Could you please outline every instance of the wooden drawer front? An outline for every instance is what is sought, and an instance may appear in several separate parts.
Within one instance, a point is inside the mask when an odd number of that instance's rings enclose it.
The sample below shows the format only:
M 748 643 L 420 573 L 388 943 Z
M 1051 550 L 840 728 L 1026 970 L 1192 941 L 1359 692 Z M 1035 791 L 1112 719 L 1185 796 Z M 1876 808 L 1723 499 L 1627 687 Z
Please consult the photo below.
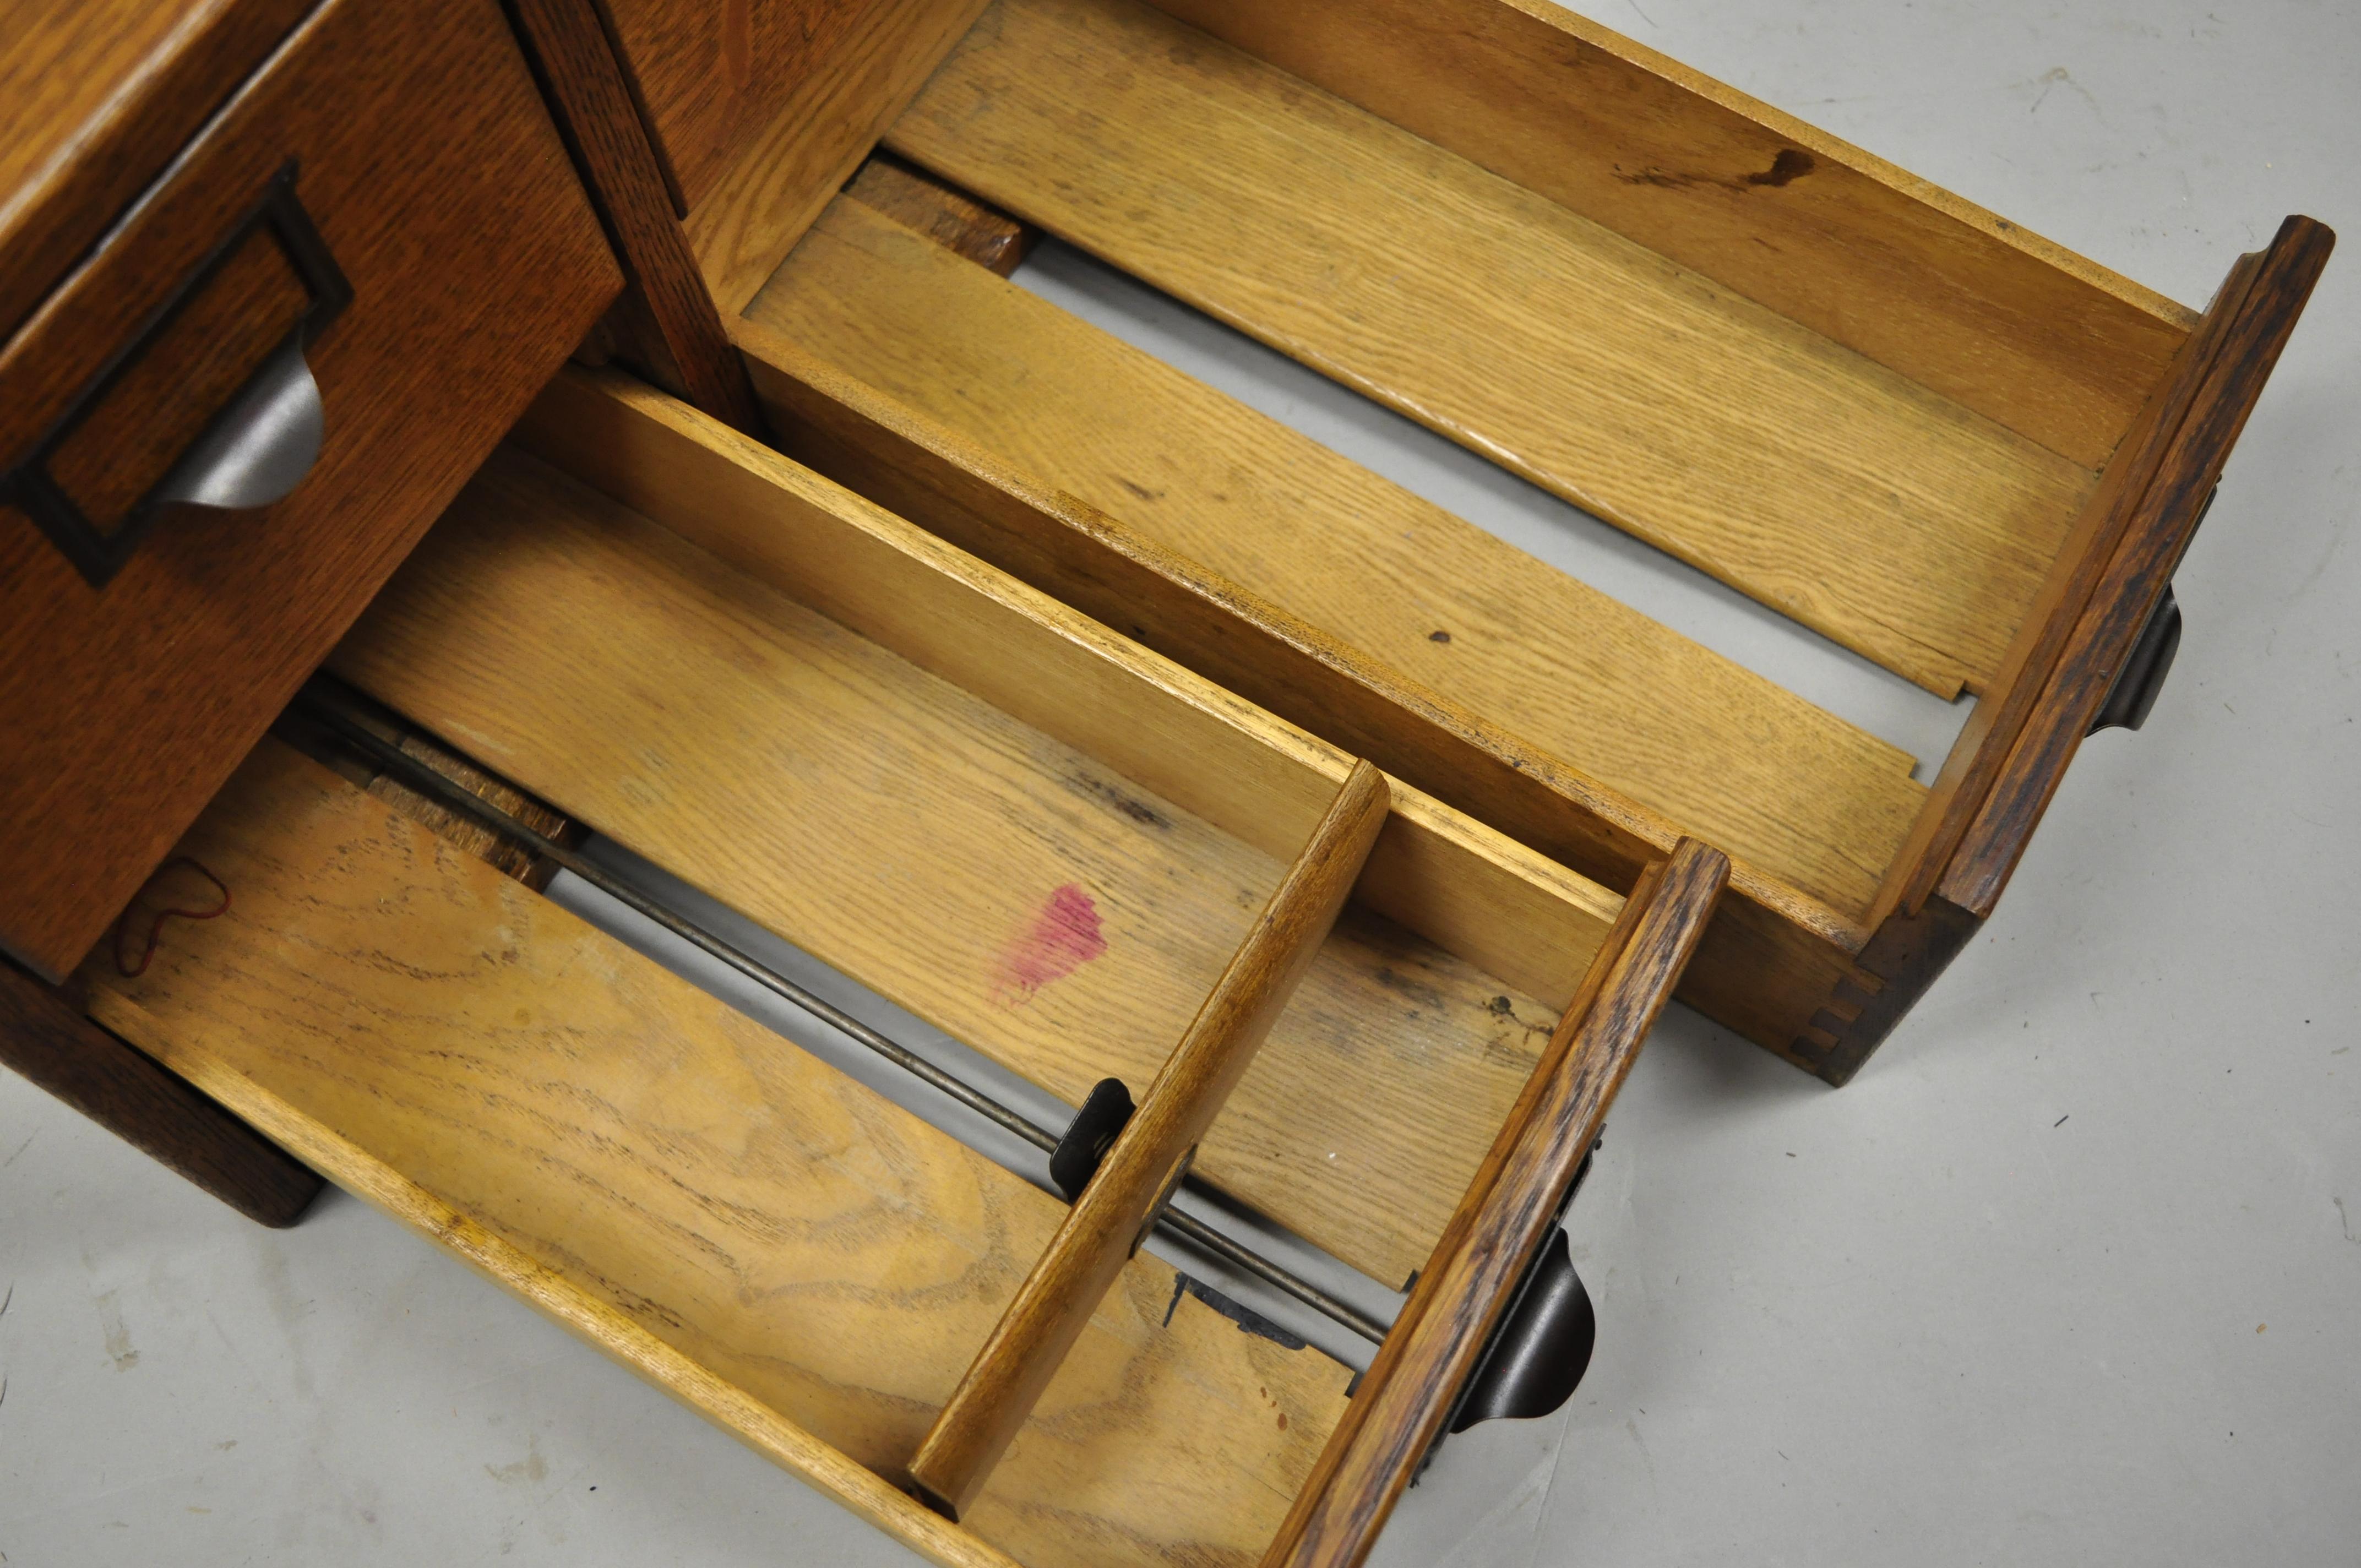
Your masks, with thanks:
M 144 974 L 85 965 L 92 1013 L 336 1180 L 419 1226 L 770 1454 L 943 1563 L 1243 1563 L 1368 1536 L 1446 1416 L 1710 912 L 1728 863 L 1692 841 L 1620 899 L 1256 709 L 683 405 L 618 378 L 566 372 L 488 464 L 331 658 L 335 675 L 551 805 L 1072 1108 L 1110 1075 L 1139 1092 L 1139 1109 L 1071 1206 L 844 1077 L 374 797 L 268 740 L 181 843 L 235 897 L 220 919 L 173 924 Z M 1421 1280 L 1354 1401 L 1343 1356 L 1229 1321 L 1135 1239 L 1137 1210 L 1182 1168 L 1378 1282 Z M 1250 1012 L 1244 1056 L 1191 1078 L 1196 1047 Z M 959 1480 L 929 1485 L 956 1525 L 904 1495 L 955 1450 Z M 298 707 L 334 731 L 361 701 L 312 691 Z M 1027 1337 L 1027 1304 L 1063 1332 Z
M 597 225 L 494 0 L 331 0 L 290 37 L 83 265 L 51 294 L 0 354 L 0 466 L 13 480 L 0 520 L 0 719 L 7 735 L 0 818 L 14 824 L 0 850 L 0 945 L 52 976 L 73 966 L 310 668 L 620 285 Z M 235 510 L 156 503 L 159 480 L 188 472 L 192 444 L 223 436 L 223 415 L 282 350 L 300 351 L 317 387 L 324 433 L 316 460 L 282 501 Z M 76 563 L 53 539 L 63 513 L 120 562 Z
M 0 339 L 12 333 L 204 122 L 311 8 L 306 0 L 15 0 L 0 39 Z

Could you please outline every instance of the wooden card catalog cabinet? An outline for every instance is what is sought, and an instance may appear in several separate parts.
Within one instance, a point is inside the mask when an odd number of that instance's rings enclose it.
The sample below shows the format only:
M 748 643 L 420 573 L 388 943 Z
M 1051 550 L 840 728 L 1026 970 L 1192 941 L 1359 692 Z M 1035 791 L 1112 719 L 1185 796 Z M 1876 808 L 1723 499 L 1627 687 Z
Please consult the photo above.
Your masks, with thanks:
M 544 0 L 429 5 L 392 37 L 337 0 L 305 20 L 167 181 L 222 177 L 225 213 L 285 168 L 353 294 L 318 337 L 334 517 L 284 501 L 233 553 L 162 523 L 103 600 L 26 524 L 5 547 L 50 586 L 7 645 L 8 788 L 11 950 L 51 975 L 71 967 L 168 852 L 220 891 L 159 883 L 70 992 L 0 974 L 8 1058 L 260 1217 L 284 1223 L 319 1172 L 401 1218 L 933 1561 L 949 1564 L 1358 1563 L 1437 1441 L 1478 1418 L 1554 1408 L 1588 1355 L 1588 1301 L 1553 1235 L 1632 1057 L 1674 994 L 1833 1084 L 1849 1080 L 1991 911 L 2084 734 L 2144 718 L 2179 637 L 2169 579 L 2332 244 L 2300 216 L 2192 310 L 1539 0 Z M 1975 707 L 1931 784 L 1903 751 L 1082 322 L 1006 276 L 1048 233 L 1409 415 L 1929 691 Z M 163 650 L 106 616 L 211 577 L 248 607 Z M 265 356 L 313 307 L 272 273 L 224 303 L 220 353 Z M 371 86 L 426 38 L 485 106 L 456 118 Z M 130 784 L 106 798 L 55 761 L 94 734 L 121 738 Z M 435 181 L 350 173 L 368 137 L 401 137 Z M 0 365 L 80 364 L 31 317 Z M 449 273 L 407 304 L 387 255 Z M 160 748 L 195 716 L 210 716 L 203 755 Z M 131 503 L 61 457 L 94 506 Z M 159 238 L 158 278 L 203 246 Z

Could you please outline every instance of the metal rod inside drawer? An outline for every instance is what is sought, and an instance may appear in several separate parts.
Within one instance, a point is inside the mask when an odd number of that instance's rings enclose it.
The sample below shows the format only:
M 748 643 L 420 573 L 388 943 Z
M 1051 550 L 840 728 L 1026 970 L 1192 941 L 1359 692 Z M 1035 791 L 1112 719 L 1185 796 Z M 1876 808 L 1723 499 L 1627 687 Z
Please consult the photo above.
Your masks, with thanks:
M 649 897 L 582 851 L 544 835 L 369 729 L 351 698 L 317 678 L 300 692 L 293 710 L 324 728 L 403 786 L 541 856 L 757 985 L 823 1022 L 977 1115 L 1044 1153 L 1057 1149 L 1062 1135 L 955 1075 L 716 935 Z M 1334 1321 L 1372 1343 L 1383 1343 L 1389 1324 L 1192 1215 L 1167 1205 L 1157 1223 L 1157 1232 L 1170 1234 Z

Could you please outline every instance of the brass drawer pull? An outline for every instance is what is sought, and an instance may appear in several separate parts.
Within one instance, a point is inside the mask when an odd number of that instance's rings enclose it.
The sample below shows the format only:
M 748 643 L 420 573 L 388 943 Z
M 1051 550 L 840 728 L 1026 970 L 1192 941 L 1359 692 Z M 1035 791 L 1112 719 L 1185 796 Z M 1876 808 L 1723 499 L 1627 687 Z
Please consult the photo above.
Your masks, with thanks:
M 268 506 L 290 494 L 315 465 L 324 436 L 325 410 L 304 352 L 353 299 L 351 287 L 295 192 L 298 166 L 291 159 L 270 180 L 261 198 L 181 280 L 126 343 L 88 378 L 26 455 L 0 477 L 0 501 L 20 507 L 94 588 L 104 587 L 120 570 L 167 506 L 180 504 L 229 510 Z M 204 421 L 179 451 L 120 459 L 125 436 L 170 440 L 170 399 L 205 389 L 205 374 L 182 375 L 170 359 L 177 354 L 212 358 L 213 379 L 238 377 L 221 407 Z M 118 492 L 159 466 L 162 473 L 129 498 Z M 246 341 L 269 343 L 258 356 Z

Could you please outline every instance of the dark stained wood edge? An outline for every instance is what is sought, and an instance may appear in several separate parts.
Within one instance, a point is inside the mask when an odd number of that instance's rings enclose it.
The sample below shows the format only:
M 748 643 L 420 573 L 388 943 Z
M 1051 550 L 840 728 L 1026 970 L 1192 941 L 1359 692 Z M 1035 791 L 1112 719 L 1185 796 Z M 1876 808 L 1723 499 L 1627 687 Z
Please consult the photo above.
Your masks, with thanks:
M 2122 543 L 2125 532 L 2220 351 L 2223 337 L 2243 304 L 2261 258 L 2248 255 L 2234 266 L 2206 314 L 2144 407 L 2059 552 L 2040 594 L 2014 639 L 2000 669 L 1955 740 L 1913 833 L 1889 870 L 1875 914 L 1916 909 L 1940 879 L 2042 695 L 2068 640 L 2088 608 L 2099 577 Z
M 503 0 L 628 282 L 613 321 L 628 343 L 627 356 L 654 383 L 745 433 L 760 438 L 767 433 L 743 364 L 727 334 L 675 204 L 658 154 L 594 0 Z
M 2226 319 L 2187 412 L 2159 455 L 2108 562 L 2008 756 L 1938 883 L 1943 897 L 1981 916 L 1989 916 L 2124 661 L 2169 584 L 2233 449 L 2334 246 L 2331 229 L 2300 214 L 2285 220 L 2236 302 L 2221 302 Z
M 674 159 L 651 106 L 636 61 L 624 43 L 610 0 L 589 0 L 600 25 L 663 181 L 675 217 L 686 221 L 691 210 Z
M 1928 898 L 1916 913 L 1893 913 L 1881 926 L 1857 960 L 1861 975 L 1840 978 L 1791 1046 L 1788 1057 L 1837 1088 L 1846 1084 L 1982 926 L 1983 919 L 1938 896 Z
M 1253 1059 L 1333 927 L 1389 814 L 1389 790 L 1382 772 L 1359 760 L 1248 930 L 1183 1035 L 927 1432 L 908 1467 L 913 1492 L 930 1508 L 957 1523 L 1019 1431 L 1186 1168 L 1189 1158 Z
M 245 1215 L 269 1227 L 294 1225 L 322 1189 L 324 1179 L 229 1112 L 148 1056 L 84 1016 L 64 993 L 0 959 L 0 1062 Z
M 1413 1473 L 1437 1436 L 1522 1272 L 1546 1237 L 1570 1184 L 1635 1056 L 1701 938 L 1730 871 L 1726 856 L 1694 840 L 1683 839 L 1670 859 L 1640 881 L 1425 1269 L 1263 1560 L 1263 1568 L 1351 1568 L 1364 1560 Z
M 2107 472 L 2037 610 L 2017 640 L 2000 685 L 1982 698 L 1948 760 L 1925 818 L 1890 883 L 1885 915 L 1856 959 L 1861 975 L 1840 978 L 1785 1053 L 1836 1086 L 1848 1081 L 1989 916 L 2139 632 L 2169 583 L 2237 438 L 2334 244 L 2332 231 L 2306 217 L 2287 218 L 2268 249 L 2242 258 Z

